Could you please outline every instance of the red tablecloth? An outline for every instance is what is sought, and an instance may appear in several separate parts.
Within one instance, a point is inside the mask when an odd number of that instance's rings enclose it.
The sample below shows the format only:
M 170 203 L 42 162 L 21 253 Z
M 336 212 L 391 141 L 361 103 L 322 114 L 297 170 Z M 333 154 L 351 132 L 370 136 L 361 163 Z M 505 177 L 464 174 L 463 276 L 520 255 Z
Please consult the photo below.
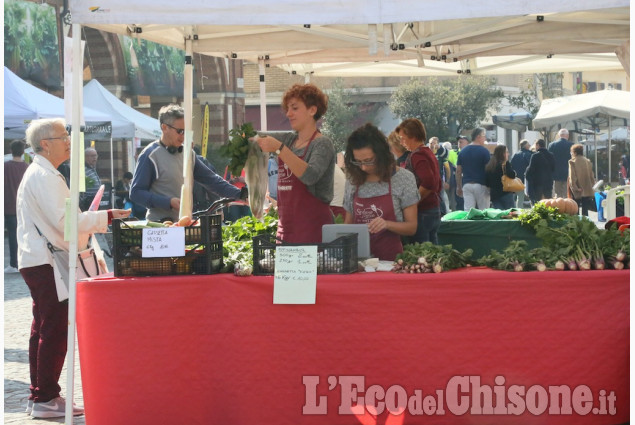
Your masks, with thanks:
M 413 275 L 382 273 L 318 276 L 316 305 L 273 305 L 273 277 L 240 278 L 229 275 L 145 278 L 109 278 L 77 283 L 77 325 L 87 425 L 138 424 L 397 424 L 619 424 L 629 421 L 629 271 L 549 272 L 518 273 L 474 270 L 435 274 Z M 365 397 L 365 404 L 375 405 L 368 388 L 379 391 L 378 401 L 383 402 L 382 391 L 437 400 L 433 415 L 421 414 L 416 403 L 398 417 L 385 411 L 377 417 L 339 414 L 352 403 L 341 401 L 342 394 L 350 394 L 346 383 L 362 379 L 364 386 L 354 397 Z M 480 381 L 482 400 L 504 396 L 503 414 L 482 414 L 469 410 L 462 415 L 460 407 L 477 408 L 467 387 L 458 388 L 469 404 L 451 405 L 462 375 Z M 575 407 L 571 414 L 553 414 L 554 402 L 547 406 L 540 396 L 548 397 L 549 386 L 569 386 Z M 587 394 L 582 386 L 588 386 L 594 409 L 605 405 L 607 414 L 584 414 Z M 304 405 L 326 407 L 326 414 L 303 415 Z M 517 386 L 524 386 L 527 395 L 520 398 Z

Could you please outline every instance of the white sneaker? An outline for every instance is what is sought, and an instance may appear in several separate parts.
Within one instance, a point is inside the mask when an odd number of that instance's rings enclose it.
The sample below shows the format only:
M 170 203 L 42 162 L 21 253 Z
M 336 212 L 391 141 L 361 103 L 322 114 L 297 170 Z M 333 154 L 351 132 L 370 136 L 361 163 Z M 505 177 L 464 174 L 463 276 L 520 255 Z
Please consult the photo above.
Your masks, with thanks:
M 19 273 L 19 270 L 16 268 L 11 266 L 8 266 L 4 269 L 4 273 Z
M 32 411 L 33 405 L 34 404 L 33 400 L 27 399 L 27 405 L 25 410 L 25 414 L 26 413 L 30 415 Z
M 31 416 L 37 418 L 48 418 L 63 417 L 65 416 L 66 402 L 63 397 L 57 397 L 48 402 L 38 403 L 39 402 L 34 403 L 31 413 Z M 73 405 L 73 416 L 81 415 L 84 413 L 84 409 Z

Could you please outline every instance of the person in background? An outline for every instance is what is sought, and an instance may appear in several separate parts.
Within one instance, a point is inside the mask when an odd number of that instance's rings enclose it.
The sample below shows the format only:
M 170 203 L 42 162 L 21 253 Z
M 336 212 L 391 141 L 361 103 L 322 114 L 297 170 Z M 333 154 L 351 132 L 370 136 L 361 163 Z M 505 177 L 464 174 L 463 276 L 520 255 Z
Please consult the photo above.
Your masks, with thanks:
M 117 181 L 115 187 L 115 206 L 118 208 L 124 208 L 125 204 L 129 202 L 129 198 L 130 184 L 134 175 L 128 171 L 123 174 L 123 178 Z
M 450 165 L 447 159 L 448 153 L 444 147 L 438 144 L 437 144 L 435 149 L 432 150 L 437 158 L 441 179 L 443 183 L 443 187 L 440 193 L 441 199 L 441 214 L 442 216 L 446 214 L 450 211 L 449 200 L 448 196 L 446 192 L 450 187 L 450 183 L 451 173 Z
M 415 179 L 412 173 L 400 167 L 395 167 L 395 160 L 388 143 L 382 132 L 369 122 L 354 131 L 348 138 L 345 157 L 346 168 L 349 179 L 346 183 L 344 206 L 346 213 L 344 224 L 368 224 L 371 255 L 381 260 L 394 261 L 397 254 L 404 251 L 400 236 L 413 236 L 417 229 L 417 205 L 420 198 Z
M 101 180 L 96 170 L 98 155 L 97 151 L 93 148 L 85 148 L 85 173 L 86 181 L 85 192 L 80 194 L 80 207 L 82 211 L 88 210 L 97 192 L 102 184 Z
M 410 152 L 407 149 L 402 143 L 401 139 L 397 133 L 394 131 L 389 134 L 388 139 L 387 139 L 392 153 L 395 158 L 397 166 L 405 169 L 407 158 Z
M 457 154 L 452 148 L 451 142 L 447 141 L 442 144 L 445 149 L 447 153 L 447 163 L 449 167 L 449 172 L 448 189 L 445 189 L 446 195 L 448 199 L 448 211 L 453 211 L 457 210 L 456 191 L 456 164 L 457 156 L 454 156 L 454 162 L 450 160 L 450 154 Z
M 454 185 L 455 187 L 454 196 L 456 204 L 456 210 L 464 210 L 464 200 L 463 196 L 458 194 L 458 186 L 456 180 L 456 167 L 458 159 L 458 155 L 462 149 L 468 145 L 469 141 L 467 137 L 461 135 L 457 137 L 457 150 L 454 151 L 455 155 L 454 159 L 455 171 L 454 175 L 455 180 Z
M 179 220 L 181 188 L 184 182 L 183 173 L 184 162 L 183 158 L 184 126 L 184 110 L 180 105 L 171 104 L 161 108 L 159 112 L 159 118 L 162 134 L 160 139 L 148 144 L 140 155 L 131 185 L 130 196 L 131 201 L 147 208 L 146 218 L 153 221 L 163 221 L 167 220 L 175 222 Z M 193 180 L 201 183 L 209 190 L 219 196 L 234 199 L 247 199 L 247 189 L 242 190 L 230 184 L 210 169 L 192 152 L 191 159 L 193 163 L 191 168 Z
M 33 120 L 26 131 L 26 139 L 36 152 L 33 162 L 26 171 L 17 192 L 17 214 L 18 258 L 19 270 L 30 291 L 33 302 L 33 318 L 29 342 L 30 390 L 26 411 L 36 418 L 65 417 L 65 400 L 60 395 L 59 379 L 67 352 L 68 302 L 59 302 L 56 288 L 57 266 L 47 246 L 48 242 L 59 249 L 69 250 L 69 242 L 64 240 L 64 226 L 66 214 L 66 199 L 71 197 L 64 178 L 57 169 L 61 163 L 70 158 L 70 137 L 66 130 L 65 121 L 61 118 Z M 77 223 L 78 237 L 77 250 L 87 249 L 90 233 L 105 232 L 111 219 L 129 217 L 130 210 L 113 209 L 109 210 L 78 212 Z M 73 406 L 73 415 L 83 414 L 83 409 Z
M 520 150 L 514 154 L 511 160 L 511 164 L 518 178 L 525 184 L 525 173 L 533 153 L 530 150 L 530 144 L 526 139 L 522 139 L 519 144 Z M 525 191 L 515 192 L 516 200 L 516 208 L 524 208 Z
M 581 207 L 583 216 L 588 216 L 588 211 L 594 208 L 594 192 L 593 188 L 595 181 L 591 161 L 584 156 L 584 147 L 580 144 L 574 144 L 571 148 L 571 158 L 568 162 L 569 167 L 568 174 L 568 183 L 573 199 L 577 202 L 579 207 Z
M 553 173 L 554 185 L 554 190 L 556 197 L 567 198 L 567 189 L 568 171 L 569 169 L 568 162 L 570 158 L 570 150 L 573 143 L 569 141 L 569 131 L 565 128 L 561 128 L 558 133 L 559 140 L 556 141 L 549 144 L 548 151 L 553 155 L 555 162 L 555 169 Z
M 533 205 L 542 199 L 547 199 L 552 197 L 553 179 L 553 175 L 555 168 L 555 160 L 553 155 L 546 148 L 546 143 L 544 139 L 538 139 L 535 144 L 536 149 L 536 153 L 532 155 L 530 162 L 526 170 L 525 174 L 527 186 L 527 193 Z
M 456 191 L 457 195 L 464 198 L 464 210 L 468 211 L 472 208 L 477 208 L 482 210 L 490 207 L 490 195 L 485 180 L 485 167 L 490 159 L 490 152 L 484 146 L 486 139 L 486 129 L 479 127 L 473 130 L 471 137 L 472 141 L 469 145 L 462 148 L 458 156 L 456 175 L 457 187 Z
M 512 179 L 516 178 L 516 173 L 508 159 L 509 154 L 506 145 L 497 145 L 494 152 L 485 168 L 486 176 L 486 184 L 490 190 L 490 197 L 493 207 L 499 209 L 504 210 L 509 209 L 514 207 L 514 192 L 503 192 L 502 179 L 503 174 Z
M 410 242 L 424 242 L 429 241 L 438 245 L 438 238 L 437 233 L 440 226 L 441 217 L 440 208 L 440 192 L 443 188 L 437 159 L 431 150 L 423 144 L 426 139 L 426 130 L 422 122 L 417 119 L 411 118 L 403 121 L 396 130 L 411 153 L 408 158 L 406 168 L 414 174 L 421 199 L 418 204 L 417 221 L 417 232 L 410 238 Z
M 255 138 L 263 152 L 275 152 L 278 157 L 278 178 L 277 199 L 279 219 L 277 238 L 285 242 L 298 243 L 319 243 L 322 239 L 322 225 L 333 223 L 333 216 L 329 205 L 333 198 L 334 180 L 334 170 L 336 159 L 336 152 L 331 140 L 321 134 L 317 127 L 317 121 L 327 112 L 328 98 L 318 87 L 312 84 L 295 84 L 283 94 L 282 107 L 294 132 L 284 134 L 280 139 L 264 134 Z
M 14 140 L 10 145 L 12 159 L 4 163 L 4 216 L 9 245 L 9 265 L 4 269 L 4 273 L 18 273 L 18 263 L 17 252 L 18 248 L 17 241 L 17 226 L 16 197 L 18 188 L 28 165 L 23 158 L 25 147 L 23 140 Z
M 623 154 L 620 159 L 619 166 L 620 166 L 619 170 L 620 182 L 621 185 L 629 184 L 630 178 L 630 154 Z

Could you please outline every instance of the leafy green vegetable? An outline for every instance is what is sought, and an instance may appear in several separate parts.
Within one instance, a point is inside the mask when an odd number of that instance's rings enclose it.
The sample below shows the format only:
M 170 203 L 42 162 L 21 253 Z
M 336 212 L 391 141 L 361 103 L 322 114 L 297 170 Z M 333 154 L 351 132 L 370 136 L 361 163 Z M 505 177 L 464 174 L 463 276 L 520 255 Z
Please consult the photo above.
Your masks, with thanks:
M 257 134 L 251 123 L 246 123 L 229 131 L 230 139 L 222 146 L 219 149 L 220 154 L 231 159 L 228 167 L 233 176 L 239 176 L 246 163 L 249 149 L 249 138 L 256 136 Z
M 252 216 L 245 216 L 222 228 L 223 236 L 223 247 L 224 265 L 223 272 L 233 272 L 238 263 L 240 269 L 253 268 L 253 237 L 262 234 L 276 234 L 278 222 L 275 212 L 264 216 L 261 221 Z
M 529 210 L 522 213 L 517 217 L 521 224 L 521 225 L 529 227 L 535 230 L 536 226 L 541 219 L 545 219 L 553 221 L 562 221 L 567 219 L 567 215 L 560 213 L 557 208 L 545 206 L 543 203 L 537 203 Z
M 434 272 L 438 273 L 452 269 L 464 267 L 469 265 L 473 249 L 468 249 L 462 253 L 452 248 L 452 245 L 435 245 L 429 242 L 405 245 L 403 252 L 397 255 L 395 261 L 395 265 L 393 271 L 398 272 L 417 273 Z

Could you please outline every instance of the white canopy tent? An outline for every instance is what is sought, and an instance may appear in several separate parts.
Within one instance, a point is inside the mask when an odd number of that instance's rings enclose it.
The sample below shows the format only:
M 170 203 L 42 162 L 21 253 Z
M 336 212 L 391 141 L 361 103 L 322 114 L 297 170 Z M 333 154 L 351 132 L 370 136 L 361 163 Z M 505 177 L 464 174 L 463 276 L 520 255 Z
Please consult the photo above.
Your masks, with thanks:
M 115 190 L 114 159 L 113 155 L 114 151 L 113 139 L 142 140 L 156 140 L 161 134 L 159 121 L 142 113 L 127 105 L 112 94 L 100 84 L 97 80 L 94 79 L 85 85 L 83 94 L 84 104 L 109 114 L 112 119 L 112 133 L 110 139 L 110 166 L 112 187 L 111 194 L 111 205 L 115 206 Z
M 131 140 L 135 138 L 142 140 L 155 140 L 161 136 L 160 124 L 158 120 L 142 113 L 129 106 L 120 100 L 106 89 L 96 80 L 92 80 L 84 86 L 84 104 L 92 108 L 106 113 L 111 117 L 113 125 L 112 138 L 123 138 Z
M 619 90 L 602 90 L 594 92 L 543 100 L 541 107 L 532 123 L 534 129 L 544 129 L 548 130 L 557 127 L 575 130 L 608 128 L 608 175 L 611 176 L 611 146 L 614 121 L 620 120 L 619 125 L 626 125 L 630 120 L 630 101 L 631 93 Z M 595 164 L 597 173 L 597 145 L 595 151 Z
M 201 0 L 185 5 L 164 0 L 68 0 L 73 24 L 73 63 L 81 63 L 79 44 L 80 24 L 107 31 L 139 37 L 184 49 L 186 53 L 184 99 L 186 116 L 185 163 L 189 163 L 192 140 L 192 52 L 259 62 L 262 76 L 266 66 L 299 63 L 366 62 L 413 59 L 425 66 L 425 56 L 453 63 L 484 56 L 612 53 L 630 39 L 629 0 L 605 0 L 600 8 L 593 0 L 539 0 L 527 2 L 455 0 L 451 5 L 442 0 L 411 1 L 395 0 L 347 0 L 319 0 L 263 2 L 259 0 L 236 0 L 229 3 L 216 0 Z M 69 338 L 69 396 L 72 401 L 74 338 Z M 72 332 L 75 328 L 75 286 L 72 282 L 70 290 L 69 319 Z M 74 74 L 73 99 L 81 99 L 81 74 Z M 76 247 L 76 232 L 71 239 L 71 277 L 72 279 Z M 72 423 L 72 403 L 68 403 L 66 421 Z M 191 201 L 182 196 L 182 206 L 191 207 Z M 261 96 L 264 100 L 264 76 L 261 83 Z M 73 136 L 74 147 L 80 138 Z M 80 117 L 74 110 L 73 121 Z
M 25 137 L 25 131 L 29 123 L 34 119 L 64 117 L 65 106 L 64 100 L 42 90 L 23 80 L 6 67 L 4 67 L 4 139 L 16 139 Z M 85 122 L 104 123 L 111 126 L 111 115 L 83 106 Z

